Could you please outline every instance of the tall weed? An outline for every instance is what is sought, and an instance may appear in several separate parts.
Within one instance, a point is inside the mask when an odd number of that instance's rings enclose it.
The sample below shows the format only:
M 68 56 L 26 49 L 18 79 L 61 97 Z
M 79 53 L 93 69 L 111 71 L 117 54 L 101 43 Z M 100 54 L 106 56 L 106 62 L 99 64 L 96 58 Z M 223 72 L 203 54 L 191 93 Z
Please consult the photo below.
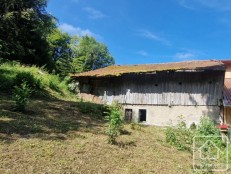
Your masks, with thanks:
M 29 98 L 31 94 L 32 91 L 28 84 L 25 82 L 23 82 L 19 85 L 14 87 L 13 94 L 13 98 L 16 104 L 16 110 L 20 111 L 24 111 L 27 104 L 28 104 Z
M 108 124 L 108 129 L 107 127 L 106 133 L 108 136 L 108 143 L 113 144 L 117 143 L 116 142 L 116 138 L 123 128 L 123 120 L 121 119 L 122 113 L 122 111 L 120 105 L 116 103 L 112 104 L 114 105 L 108 106 L 108 112 L 106 114 L 105 120 L 106 120 Z
M 201 117 L 200 124 L 199 122 L 198 128 L 195 129 L 195 126 L 191 126 L 190 128 L 187 128 L 185 123 L 182 118 L 181 116 L 179 122 L 176 127 L 171 126 L 167 128 L 166 133 L 166 142 L 176 147 L 177 147 L 178 150 L 184 150 L 191 151 L 192 149 L 193 139 L 195 136 L 200 137 L 204 137 L 204 136 L 208 137 L 208 141 L 209 139 L 209 137 L 213 137 L 212 139 L 214 143 L 219 147 L 225 146 L 220 137 L 220 131 L 216 126 L 212 120 L 208 117 Z M 215 142 L 214 141 L 214 137 L 216 137 L 218 138 L 215 138 Z

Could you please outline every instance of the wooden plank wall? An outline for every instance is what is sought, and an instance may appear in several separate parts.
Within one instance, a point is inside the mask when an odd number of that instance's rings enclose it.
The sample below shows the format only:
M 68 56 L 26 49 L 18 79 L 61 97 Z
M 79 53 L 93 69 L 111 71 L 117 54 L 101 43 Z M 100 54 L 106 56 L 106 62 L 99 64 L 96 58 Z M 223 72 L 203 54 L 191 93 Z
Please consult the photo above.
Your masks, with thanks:
M 224 110 L 224 123 L 227 124 L 231 125 L 231 107 L 225 107 Z
M 91 79 L 88 85 L 90 85 L 91 89 L 89 92 L 97 96 L 106 103 L 110 104 L 114 100 L 115 100 L 122 104 L 137 104 L 160 105 L 217 105 L 223 97 L 222 90 L 223 92 L 224 75 L 223 71 L 192 72 L 175 72 L 158 72 L 155 74 L 138 74 L 124 75 L 119 77 L 115 77 L 98 79 Z

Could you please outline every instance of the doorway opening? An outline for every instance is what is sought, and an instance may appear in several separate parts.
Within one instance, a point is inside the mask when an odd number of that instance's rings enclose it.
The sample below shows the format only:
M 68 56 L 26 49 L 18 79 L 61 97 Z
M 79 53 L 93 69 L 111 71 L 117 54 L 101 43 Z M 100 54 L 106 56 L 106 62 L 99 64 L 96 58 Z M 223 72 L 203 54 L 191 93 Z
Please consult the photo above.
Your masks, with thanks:
M 132 109 L 125 109 L 125 121 L 129 123 L 132 121 Z
M 139 109 L 139 121 L 142 122 L 146 122 L 146 113 L 147 113 L 146 109 Z

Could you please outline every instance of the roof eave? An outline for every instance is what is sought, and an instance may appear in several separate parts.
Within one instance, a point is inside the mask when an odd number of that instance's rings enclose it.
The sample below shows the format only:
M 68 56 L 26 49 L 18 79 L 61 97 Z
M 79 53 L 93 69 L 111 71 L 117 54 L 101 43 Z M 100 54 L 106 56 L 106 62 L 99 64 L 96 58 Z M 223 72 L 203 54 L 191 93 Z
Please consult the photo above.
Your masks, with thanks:
M 167 71 L 184 72 L 195 72 L 212 71 L 224 71 L 226 70 L 222 68 L 218 69 L 219 68 L 215 69 L 209 69 L 203 68 L 200 68 L 196 69 L 171 69 L 161 70 L 149 71 L 133 72 L 129 72 L 121 73 L 123 72 L 116 74 L 110 74 L 102 75 L 98 74 L 94 75 L 81 75 L 75 74 L 77 75 L 71 75 L 71 78 L 97 78 L 110 77 L 114 77 L 129 74 L 145 74 L 161 72 Z

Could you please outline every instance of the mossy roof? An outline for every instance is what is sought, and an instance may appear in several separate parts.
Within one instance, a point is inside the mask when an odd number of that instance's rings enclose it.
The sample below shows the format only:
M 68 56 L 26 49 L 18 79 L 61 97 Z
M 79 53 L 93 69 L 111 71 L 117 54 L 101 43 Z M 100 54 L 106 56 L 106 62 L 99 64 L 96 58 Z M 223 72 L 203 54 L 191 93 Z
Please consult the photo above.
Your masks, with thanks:
M 82 77 L 100 77 L 115 76 L 119 76 L 124 74 L 137 73 L 148 73 L 160 71 L 164 71 L 191 70 L 225 70 L 225 65 L 221 61 L 215 60 L 206 60 L 200 61 L 196 60 L 198 61 L 192 61 L 178 62 L 170 63 L 152 64 L 148 64 L 128 65 L 116 65 L 110 66 L 103 68 L 86 72 L 74 74 L 70 76 L 73 77 L 77 77 L 75 78 Z

